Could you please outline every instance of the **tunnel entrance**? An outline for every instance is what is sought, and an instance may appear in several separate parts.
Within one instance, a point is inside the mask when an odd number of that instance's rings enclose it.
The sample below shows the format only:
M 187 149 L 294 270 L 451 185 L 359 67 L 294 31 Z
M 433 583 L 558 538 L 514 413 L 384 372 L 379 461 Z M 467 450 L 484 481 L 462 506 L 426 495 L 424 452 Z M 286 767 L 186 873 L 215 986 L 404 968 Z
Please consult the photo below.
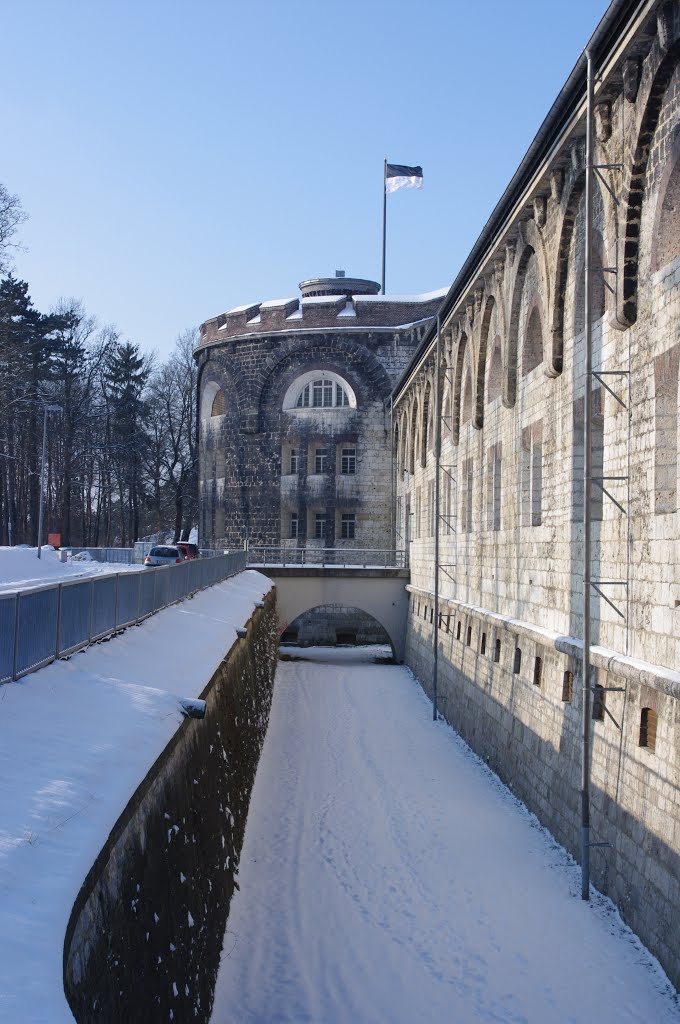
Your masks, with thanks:
M 342 646 L 391 645 L 389 635 L 382 625 L 370 614 L 358 608 L 341 605 L 327 604 L 305 611 L 287 625 L 281 636 L 281 644 L 294 644 L 301 647 L 318 646 Z

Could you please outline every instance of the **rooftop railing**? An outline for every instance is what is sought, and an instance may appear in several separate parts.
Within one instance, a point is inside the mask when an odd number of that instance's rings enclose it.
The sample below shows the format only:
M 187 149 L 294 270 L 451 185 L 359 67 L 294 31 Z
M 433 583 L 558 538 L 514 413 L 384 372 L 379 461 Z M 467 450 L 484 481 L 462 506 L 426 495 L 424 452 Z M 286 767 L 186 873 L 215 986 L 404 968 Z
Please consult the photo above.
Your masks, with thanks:
M 329 548 L 270 546 L 251 546 L 247 553 L 248 565 L 253 566 L 309 566 L 355 568 L 384 568 L 403 569 L 407 567 L 406 554 L 405 550 L 393 549 L 353 548 Z

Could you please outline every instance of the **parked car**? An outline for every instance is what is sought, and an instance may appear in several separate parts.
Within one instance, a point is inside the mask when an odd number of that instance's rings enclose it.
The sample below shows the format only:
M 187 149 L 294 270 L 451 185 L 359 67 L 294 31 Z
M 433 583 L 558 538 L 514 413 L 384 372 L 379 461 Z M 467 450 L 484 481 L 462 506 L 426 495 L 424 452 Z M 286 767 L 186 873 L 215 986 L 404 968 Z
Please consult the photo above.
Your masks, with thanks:
M 200 554 L 198 546 L 195 544 L 187 542 L 177 542 L 176 546 L 183 554 L 185 558 L 191 560 L 200 558 Z
M 149 553 L 145 558 L 143 565 L 151 567 L 181 563 L 186 560 L 184 555 L 178 546 L 160 545 L 152 547 Z

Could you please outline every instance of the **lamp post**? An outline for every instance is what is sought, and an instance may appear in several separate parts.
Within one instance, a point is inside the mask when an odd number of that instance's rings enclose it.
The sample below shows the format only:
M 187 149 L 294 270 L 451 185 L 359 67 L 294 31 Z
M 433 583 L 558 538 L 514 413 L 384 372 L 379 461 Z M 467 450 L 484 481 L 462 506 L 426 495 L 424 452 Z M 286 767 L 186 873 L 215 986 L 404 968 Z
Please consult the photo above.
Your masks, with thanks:
M 43 405 L 44 414 L 41 467 L 40 482 L 39 516 L 38 527 L 38 544 L 37 555 L 39 559 L 41 558 L 42 536 L 44 505 L 44 482 L 45 460 L 47 429 L 47 416 L 48 412 L 62 412 L 64 408 L 59 405 L 50 405 Z

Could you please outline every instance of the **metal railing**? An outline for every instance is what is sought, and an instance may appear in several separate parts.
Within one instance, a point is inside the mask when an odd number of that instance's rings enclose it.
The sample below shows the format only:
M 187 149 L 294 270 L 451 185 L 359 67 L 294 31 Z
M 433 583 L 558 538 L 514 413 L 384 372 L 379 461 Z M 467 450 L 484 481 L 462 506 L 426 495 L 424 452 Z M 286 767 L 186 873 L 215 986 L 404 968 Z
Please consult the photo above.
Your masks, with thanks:
M 93 561 L 103 563 L 132 564 L 134 561 L 134 548 L 96 547 L 80 547 L 64 546 L 61 550 L 66 552 L 72 556 L 84 553 L 89 554 Z
M 406 550 L 392 549 L 284 547 L 249 547 L 247 554 L 249 565 L 303 566 L 362 568 L 407 568 Z
M 105 563 L 128 564 L 142 564 L 145 557 L 156 543 L 144 541 L 145 542 L 135 542 L 134 548 L 98 547 L 81 547 L 66 545 L 61 549 L 73 556 L 83 553 L 89 554 L 94 561 Z M 211 557 L 227 553 L 223 551 L 201 548 L 200 553 L 201 557 Z
M 117 573 L 0 594 L 0 684 L 12 681 L 58 658 L 66 656 L 127 626 L 138 623 L 151 614 L 196 592 L 219 582 L 243 570 L 246 563 L 246 552 L 239 552 L 185 561 L 180 564 L 146 569 L 136 572 Z

